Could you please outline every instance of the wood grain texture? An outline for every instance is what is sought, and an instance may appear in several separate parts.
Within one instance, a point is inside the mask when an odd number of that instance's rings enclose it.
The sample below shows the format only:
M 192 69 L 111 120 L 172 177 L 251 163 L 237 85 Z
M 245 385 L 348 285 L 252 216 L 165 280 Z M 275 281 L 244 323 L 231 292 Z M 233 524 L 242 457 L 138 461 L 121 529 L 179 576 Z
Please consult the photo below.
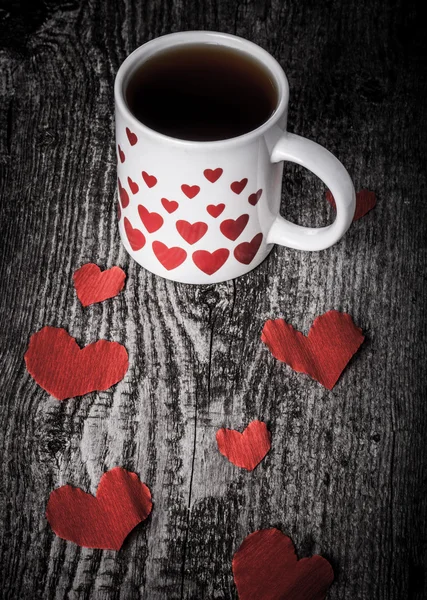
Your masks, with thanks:
M 426 294 L 426 76 L 427 56 L 417 4 L 400 1 L 321 1 L 117 0 L 36 0 L 26 9 L 9 0 L 0 9 L 0 240 L 1 432 L 2 480 L 0 488 L 0 595 L 8 599 L 236 600 L 230 559 L 246 535 L 260 527 L 278 526 L 293 539 L 300 557 L 320 552 L 332 562 L 337 578 L 328 595 L 329 600 L 421 600 L 427 597 Z M 164 281 L 136 266 L 120 245 L 115 213 L 115 164 L 112 84 L 119 65 L 134 48 L 157 35 L 185 29 L 210 29 L 236 33 L 261 45 L 281 62 L 292 86 L 288 129 L 324 144 L 342 160 L 357 186 L 377 192 L 377 208 L 352 226 L 345 238 L 330 250 L 310 254 L 277 247 L 259 269 L 233 282 L 196 288 Z M 117 464 L 136 472 L 152 491 L 154 507 L 148 521 L 135 529 L 120 552 L 82 549 L 54 537 L 43 514 L 51 489 L 69 483 L 94 492 L 102 473 Z M 50 397 L 27 375 L 23 359 L 30 335 L 44 325 L 63 326 L 83 345 L 102 337 L 124 343 L 132 362 L 127 377 L 113 389 L 60 403 Z M 368 338 L 332 392 L 275 360 L 259 340 L 264 320 L 281 316 L 306 333 L 315 317 L 332 308 L 349 312 Z M 272 433 L 272 450 L 252 474 L 235 468 L 216 450 L 215 433 L 222 426 L 242 429 L 254 418 L 266 421 Z M 285 165 L 283 214 L 300 224 L 320 226 L 333 219 L 320 182 L 297 166 Z M 72 285 L 72 272 L 89 260 L 106 267 L 118 264 L 128 272 L 125 291 L 110 301 L 82 309 Z

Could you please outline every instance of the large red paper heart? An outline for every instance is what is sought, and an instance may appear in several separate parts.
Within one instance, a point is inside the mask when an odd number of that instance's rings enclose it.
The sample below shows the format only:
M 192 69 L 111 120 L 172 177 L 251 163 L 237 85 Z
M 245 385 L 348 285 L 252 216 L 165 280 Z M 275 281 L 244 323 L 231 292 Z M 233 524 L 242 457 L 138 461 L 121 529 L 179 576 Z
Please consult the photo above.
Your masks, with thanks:
M 145 246 L 146 240 L 145 236 L 139 229 L 133 228 L 129 220 L 125 216 L 124 223 L 125 231 L 130 245 L 133 251 L 137 251 L 141 249 Z
M 245 228 L 249 220 L 249 214 L 243 214 L 235 220 L 231 219 L 228 219 L 222 222 L 220 226 L 220 229 L 224 236 L 233 241 L 234 241 L 238 238 Z
M 125 155 L 123 151 L 120 146 L 121 145 L 118 145 L 118 149 L 119 157 L 121 163 L 124 163 L 125 159 Z
M 223 248 L 217 250 L 212 253 L 204 250 L 195 251 L 192 256 L 193 261 L 198 268 L 205 273 L 209 275 L 213 274 L 217 271 L 224 265 L 228 258 L 230 253 L 228 249 Z
M 216 438 L 220 453 L 236 466 L 251 471 L 261 462 L 269 451 L 271 446 L 271 437 L 266 424 L 256 419 L 250 423 L 242 433 L 231 429 L 227 429 L 223 428 L 217 431 Z
M 333 310 L 331 310 L 315 319 L 307 337 L 295 329 L 282 319 L 270 320 L 266 322 L 263 328 L 261 339 L 269 348 L 275 358 L 286 363 L 296 371 L 306 373 L 329 389 L 333 388 L 350 359 L 364 341 L 364 337 L 360 328 L 355 325 L 350 315 Z
M 249 195 L 248 200 L 249 203 L 254 206 L 257 204 L 260 199 L 262 195 L 263 190 L 261 189 L 260 189 L 255 193 L 253 193 Z
M 190 199 L 194 198 L 199 192 L 200 191 L 200 187 L 196 185 L 191 186 L 186 184 L 182 184 L 181 188 L 184 194 Z
M 120 179 L 118 179 L 119 194 L 121 203 L 123 208 L 126 208 L 129 204 L 129 196 L 126 190 L 121 184 Z
M 206 209 L 209 214 L 214 218 L 216 218 L 221 215 L 225 208 L 225 204 L 221 203 L 217 205 L 208 205 Z
M 144 171 L 142 171 L 142 176 L 146 184 L 149 188 L 151 188 L 155 186 L 157 182 L 157 178 L 153 175 L 151 175 Z
M 249 242 L 244 242 L 237 245 L 234 251 L 234 255 L 237 260 L 242 263 L 247 265 L 251 263 L 257 252 L 261 244 L 263 237 L 263 233 L 259 233 Z
M 236 181 L 232 183 L 231 183 L 230 187 L 233 192 L 237 194 L 240 194 L 246 186 L 248 182 L 248 178 L 245 178 L 240 181 Z
M 155 240 L 152 244 L 153 251 L 155 255 L 159 261 L 167 270 L 171 270 L 176 268 L 184 262 L 187 256 L 187 252 L 183 249 L 179 247 L 175 247 L 169 248 L 163 243 Z
M 126 374 L 128 367 L 128 355 L 126 349 L 120 343 L 100 340 L 81 349 L 74 338 L 70 336 L 65 329 L 46 326 L 31 336 L 29 346 L 24 357 L 28 371 L 38 384 L 50 394 L 59 400 L 84 395 L 91 392 L 106 390 L 121 380 Z
M 292 540 L 277 529 L 273 528 L 257 531 L 247 536 L 235 554 L 232 561 L 232 568 L 235 582 L 240 600 L 324 600 L 328 591 L 334 579 L 333 569 L 328 561 L 320 555 L 316 555 L 298 560 L 295 551 Z
M 133 133 L 127 126 L 126 128 L 126 132 L 129 142 L 131 145 L 132 146 L 136 144 L 138 140 L 138 139 L 135 133 Z
M 207 180 L 212 183 L 215 183 L 221 176 L 223 172 L 223 168 L 218 168 L 214 169 L 205 169 L 204 171 L 204 175 Z
M 61 538 L 72 542 L 80 546 L 91 548 L 119 550 L 128 534 L 141 522 L 147 519 L 152 509 L 152 502 L 149 488 L 141 482 L 137 475 L 120 467 L 116 467 L 102 475 L 97 490 L 96 497 L 70 485 L 63 486 L 51 492 L 46 509 L 46 517 L 54 533 Z
M 142 222 L 149 233 L 153 233 L 161 228 L 163 224 L 163 217 L 159 214 L 155 212 L 150 212 L 146 207 L 142 205 L 138 205 L 138 212 Z
M 132 194 L 136 194 L 139 191 L 139 187 L 137 183 L 133 181 L 129 176 L 128 178 L 128 184 L 131 190 Z
M 74 284 L 78 298 L 84 307 L 88 306 L 94 303 L 98 303 L 115 296 L 123 289 L 126 276 L 125 272 L 119 266 L 114 266 L 107 270 L 102 271 L 96 264 L 88 263 L 76 270 L 73 276 Z
M 177 210 L 178 206 L 178 202 L 164 198 L 163 199 L 162 197 L 161 202 L 166 211 L 170 214 L 171 214 Z
M 356 195 L 356 206 L 355 213 L 353 218 L 353 222 L 361 218 L 367 214 L 371 210 L 375 207 L 376 203 L 376 196 L 374 192 L 365 189 L 360 191 Z M 326 198 L 335 210 L 336 206 L 334 198 L 331 192 L 328 189 L 326 193 Z
M 187 221 L 183 220 L 178 220 L 176 223 L 176 228 L 182 238 L 190 244 L 194 244 L 202 238 L 206 234 L 208 227 L 206 223 L 202 222 L 196 222 L 192 224 Z

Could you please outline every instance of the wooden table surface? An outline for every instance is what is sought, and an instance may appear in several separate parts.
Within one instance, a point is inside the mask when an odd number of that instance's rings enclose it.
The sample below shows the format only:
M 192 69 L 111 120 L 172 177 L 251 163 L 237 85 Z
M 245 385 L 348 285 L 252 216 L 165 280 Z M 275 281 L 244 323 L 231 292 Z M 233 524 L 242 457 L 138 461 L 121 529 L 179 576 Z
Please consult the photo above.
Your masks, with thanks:
M 25 8 L 13 0 L 3 0 L 0 10 L 0 83 L 1 261 L 0 284 L 1 385 L 0 596 L 10 599 L 237 599 L 231 571 L 231 557 L 247 534 L 259 528 L 275 526 L 293 538 L 299 557 L 320 553 L 331 561 L 337 578 L 329 593 L 329 600 L 421 600 L 427 598 L 426 341 L 426 67 L 425 32 L 415 3 L 374 1 L 184 0 L 35 0 Z M 112 82 L 120 64 L 133 49 L 159 35 L 187 29 L 212 29 L 238 34 L 261 45 L 276 57 L 287 73 L 291 90 L 289 130 L 324 144 L 345 164 L 358 188 L 375 190 L 379 202 L 373 211 L 353 225 L 343 240 L 327 251 L 308 253 L 277 247 L 257 270 L 235 281 L 200 288 L 172 283 L 150 274 L 130 260 L 120 243 L 116 220 L 115 195 L 116 178 Z M 84 549 L 55 537 L 43 515 L 51 489 L 69 483 L 94 493 L 102 473 L 118 464 L 138 473 L 151 489 L 155 506 L 149 519 L 132 532 L 119 552 Z M 109 390 L 58 403 L 26 373 L 23 357 L 31 334 L 45 325 L 65 327 L 83 346 L 102 337 L 124 343 L 130 355 L 130 370 L 123 381 Z M 332 392 L 274 359 L 259 339 L 265 319 L 283 317 L 306 334 L 314 318 L 332 308 L 350 313 L 367 338 Z M 321 226 L 334 218 L 321 182 L 303 168 L 285 165 L 282 211 L 286 217 L 304 225 Z M 255 417 L 267 422 L 272 434 L 272 451 L 252 474 L 234 467 L 217 451 L 215 433 L 222 425 L 242 430 Z M 125 291 L 112 300 L 83 309 L 74 292 L 71 274 L 85 262 L 122 266 L 128 274 Z

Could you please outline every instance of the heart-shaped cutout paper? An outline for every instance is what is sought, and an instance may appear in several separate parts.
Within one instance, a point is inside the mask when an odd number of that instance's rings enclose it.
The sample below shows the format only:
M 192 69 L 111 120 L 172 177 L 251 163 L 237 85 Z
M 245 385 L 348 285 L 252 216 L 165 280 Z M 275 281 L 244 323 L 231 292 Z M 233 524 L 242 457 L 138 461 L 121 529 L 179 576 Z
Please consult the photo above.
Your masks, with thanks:
M 333 310 L 331 310 L 315 319 L 307 337 L 295 329 L 282 319 L 270 320 L 266 322 L 263 328 L 261 339 L 268 347 L 275 358 L 289 365 L 295 371 L 306 373 L 329 389 L 333 388 L 347 364 L 358 349 L 364 340 L 362 330 L 355 325 L 350 315 Z
M 115 296 L 123 289 L 126 276 L 125 272 L 119 267 L 115 266 L 107 270 L 101 271 L 100 267 L 92 263 L 87 263 L 74 272 L 73 276 L 74 284 L 78 298 L 84 307 L 106 300 Z
M 59 400 L 80 396 L 95 391 L 104 391 L 123 379 L 128 369 L 128 354 L 125 348 L 120 343 L 100 340 L 81 349 L 75 340 L 65 329 L 46 326 L 31 336 L 29 346 L 24 357 L 27 369 L 38 385 Z
M 271 448 L 271 437 L 266 424 L 256 419 L 250 423 L 242 433 L 232 429 L 227 429 L 223 428 L 217 431 L 216 436 L 219 451 L 224 456 L 233 464 L 238 467 L 251 471 L 262 461 Z
M 46 509 L 46 517 L 54 533 L 61 538 L 75 543 L 80 546 L 91 548 L 119 550 L 128 534 L 141 522 L 149 516 L 152 506 L 150 490 L 145 484 L 141 482 L 137 475 L 120 467 L 116 467 L 103 474 L 98 486 L 96 497 L 70 485 L 63 486 L 51 492 Z
M 324 600 L 328 591 L 334 579 L 333 569 L 328 561 L 320 555 L 316 555 L 298 560 L 295 551 L 292 540 L 277 529 L 272 528 L 257 531 L 246 537 L 240 547 L 234 555 L 232 563 L 232 568 L 235 582 L 240 600 Z
M 356 195 L 356 204 L 355 213 L 353 218 L 353 222 L 358 220 L 367 214 L 371 210 L 375 207 L 376 203 L 376 196 L 374 192 L 365 189 L 360 191 Z M 334 198 L 331 192 L 328 189 L 326 193 L 326 198 L 333 208 L 336 209 L 336 206 Z

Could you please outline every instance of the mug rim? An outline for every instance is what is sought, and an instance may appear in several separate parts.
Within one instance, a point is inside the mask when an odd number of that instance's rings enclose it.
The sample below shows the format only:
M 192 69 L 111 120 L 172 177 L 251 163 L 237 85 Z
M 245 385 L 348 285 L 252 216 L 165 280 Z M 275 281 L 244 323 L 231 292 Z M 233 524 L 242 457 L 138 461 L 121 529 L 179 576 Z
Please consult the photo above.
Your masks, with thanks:
M 279 121 L 286 112 L 289 98 L 289 84 L 283 69 L 275 58 L 261 47 L 254 43 L 241 37 L 226 33 L 200 30 L 201 31 L 189 31 L 167 34 L 156 38 L 142 45 L 132 52 L 122 63 L 115 78 L 114 91 L 116 110 L 119 110 L 132 126 L 152 138 L 182 147 L 202 149 L 218 148 L 242 145 L 250 142 L 261 136 Z M 261 125 L 255 129 L 239 136 L 211 141 L 187 140 L 163 134 L 149 127 L 137 119 L 131 112 L 125 99 L 124 90 L 131 75 L 142 62 L 144 56 L 148 58 L 158 52 L 174 46 L 198 42 L 205 42 L 225 46 L 244 51 L 263 64 L 274 78 L 278 93 L 278 103 L 272 115 Z

